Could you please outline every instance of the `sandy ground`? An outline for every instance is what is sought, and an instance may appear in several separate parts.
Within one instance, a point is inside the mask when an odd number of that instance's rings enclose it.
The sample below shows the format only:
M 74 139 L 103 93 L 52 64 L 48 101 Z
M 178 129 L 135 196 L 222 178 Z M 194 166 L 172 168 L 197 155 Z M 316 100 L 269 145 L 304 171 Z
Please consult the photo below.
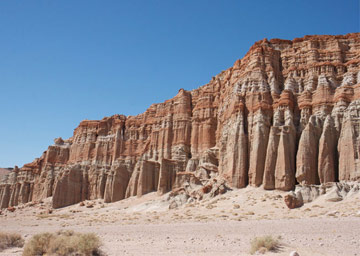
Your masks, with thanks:
M 27 241 L 34 234 L 69 229 L 79 232 L 93 232 L 99 235 L 103 242 L 102 250 L 108 255 L 249 255 L 250 241 L 255 237 L 271 235 L 275 238 L 279 237 L 282 245 L 279 251 L 275 253 L 266 253 L 266 255 L 287 255 L 295 249 L 300 255 L 360 255 L 360 193 L 339 202 L 327 202 L 322 197 L 297 209 L 289 210 L 282 199 L 286 193 L 277 191 L 267 191 L 257 188 L 249 188 L 232 191 L 212 199 L 189 204 L 177 209 L 169 210 L 166 195 L 159 197 L 154 192 L 139 198 L 134 197 L 114 203 L 104 204 L 102 200 L 86 201 L 84 207 L 79 204 L 64 208 L 55 210 L 51 214 L 45 213 L 50 206 L 50 199 L 32 206 L 20 207 L 13 213 L 5 211 L 0 216 L 0 224 L 1 230 L 21 233 Z M 21 255 L 22 249 L 17 248 L 3 251 L 0 255 Z M 86 205 L 94 205 L 88 209 Z

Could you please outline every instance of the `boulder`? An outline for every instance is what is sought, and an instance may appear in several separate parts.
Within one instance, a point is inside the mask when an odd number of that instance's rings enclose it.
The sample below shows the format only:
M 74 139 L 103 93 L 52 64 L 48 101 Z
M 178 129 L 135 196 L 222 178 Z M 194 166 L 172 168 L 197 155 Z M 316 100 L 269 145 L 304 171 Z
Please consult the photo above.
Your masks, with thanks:
M 287 194 L 284 198 L 285 203 L 289 209 L 299 208 L 299 207 L 303 206 L 304 203 L 302 198 L 301 193 L 296 194 L 292 192 L 292 193 Z

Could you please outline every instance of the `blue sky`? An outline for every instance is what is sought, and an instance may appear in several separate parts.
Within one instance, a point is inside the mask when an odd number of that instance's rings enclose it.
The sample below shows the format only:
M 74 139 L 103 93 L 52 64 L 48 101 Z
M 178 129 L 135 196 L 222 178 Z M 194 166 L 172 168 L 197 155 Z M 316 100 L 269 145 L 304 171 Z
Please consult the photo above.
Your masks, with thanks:
M 233 65 L 236 60 L 243 57 L 254 42 L 266 38 L 276 38 L 291 39 L 309 34 L 342 34 L 359 31 L 359 0 L 277 0 L 273 1 L 187 0 L 131 0 L 127 1 L 61 0 L 32 1 L 4 0 L 0 2 L 0 158 L 0 167 L 20 166 L 40 156 L 55 137 L 69 138 L 81 119 L 98 119 L 115 114 L 135 115 L 144 111 L 151 103 L 161 102 L 176 95 L 180 88 L 190 90 L 207 83 L 211 77 Z

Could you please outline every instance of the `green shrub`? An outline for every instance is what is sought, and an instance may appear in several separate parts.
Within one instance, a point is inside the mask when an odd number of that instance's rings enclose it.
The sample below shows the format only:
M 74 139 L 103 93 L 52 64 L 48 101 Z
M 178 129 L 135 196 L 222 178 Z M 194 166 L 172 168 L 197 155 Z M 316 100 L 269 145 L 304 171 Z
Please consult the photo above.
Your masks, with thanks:
M 24 243 L 24 239 L 21 236 L 21 235 L 14 233 L 10 233 L 0 232 L 0 252 L 8 248 L 15 247 L 23 247 Z
M 102 255 L 102 253 L 99 248 L 100 248 L 101 244 L 100 240 L 96 234 L 92 233 L 76 233 L 73 231 L 60 231 L 56 233 L 43 233 L 35 235 L 32 238 L 25 246 L 23 254 L 24 256 L 41 255 L 47 254 L 52 255 L 84 255 L 88 256 L 93 255 Z
M 262 237 L 258 237 L 254 238 L 251 242 L 251 246 L 250 253 L 253 254 L 256 252 L 264 253 L 268 251 L 276 251 L 279 249 L 280 245 L 280 243 L 278 239 L 275 239 L 271 236 L 264 236 Z

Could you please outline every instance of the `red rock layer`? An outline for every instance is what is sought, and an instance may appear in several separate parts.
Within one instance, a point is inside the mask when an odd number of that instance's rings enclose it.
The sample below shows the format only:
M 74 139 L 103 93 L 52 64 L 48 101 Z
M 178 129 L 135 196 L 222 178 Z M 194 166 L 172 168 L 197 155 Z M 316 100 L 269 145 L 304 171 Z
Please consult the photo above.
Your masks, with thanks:
M 11 170 L 11 169 L 4 168 L 0 168 L 0 180 L 6 175 L 8 175 Z
M 0 184 L 0 208 L 7 207 L 52 196 L 54 208 L 70 205 L 86 199 L 104 198 L 105 202 L 113 202 L 135 195 L 139 196 L 152 191 L 162 194 L 188 183 L 193 179 L 198 187 L 205 180 L 220 176 L 226 179 L 231 186 L 240 188 L 249 185 L 262 186 L 266 189 L 292 190 L 297 182 L 304 184 L 316 184 L 340 180 L 360 180 L 360 34 L 354 33 L 340 36 L 307 36 L 293 40 L 265 39 L 254 44 L 244 58 L 235 62 L 234 66 L 216 76 L 206 85 L 192 91 L 181 90 L 174 98 L 159 104 L 154 104 L 142 115 L 126 117 L 118 114 L 99 121 L 82 121 L 70 139 L 64 141 L 59 137 L 39 159 L 11 172 Z M 209 184 L 202 191 L 209 190 Z

